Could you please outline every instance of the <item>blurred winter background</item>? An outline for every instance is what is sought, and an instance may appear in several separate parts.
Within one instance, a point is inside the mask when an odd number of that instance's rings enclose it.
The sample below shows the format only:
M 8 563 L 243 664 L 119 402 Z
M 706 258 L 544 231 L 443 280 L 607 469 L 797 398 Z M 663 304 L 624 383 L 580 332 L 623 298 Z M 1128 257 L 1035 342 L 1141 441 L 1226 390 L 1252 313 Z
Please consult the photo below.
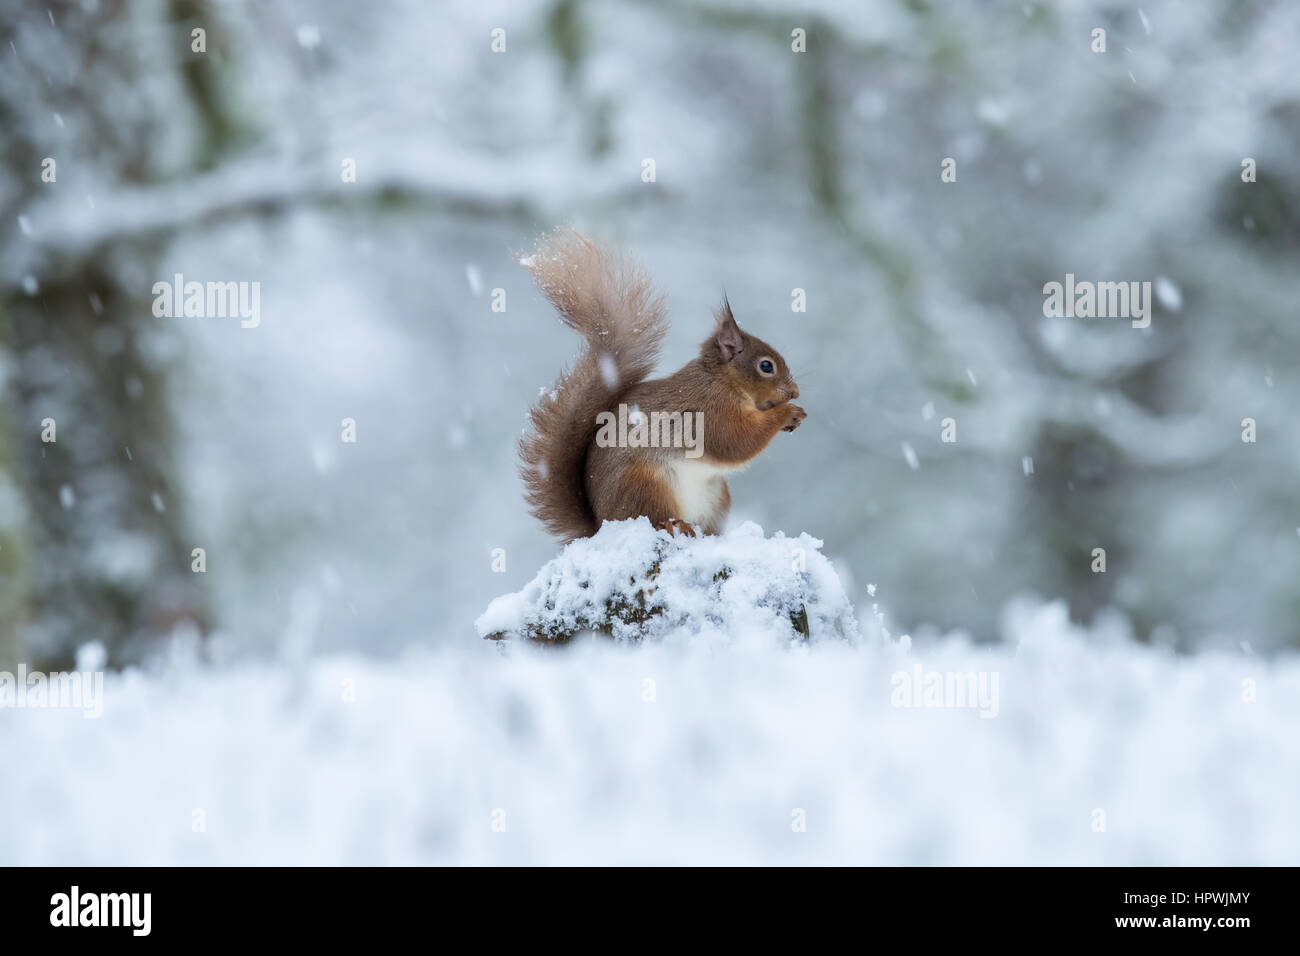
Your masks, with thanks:
M 1300 327 L 1296 295 L 1300 245 L 1300 5 L 1286 2 L 835 2 L 824 0 L 234 2 L 88 0 L 4 5 L 0 33 L 0 661 L 64 668 L 95 641 L 115 667 L 170 654 L 167 676 L 112 676 L 101 722 L 0 713 L 2 746 L 33 773 L 0 786 L 3 861 L 465 860 L 662 859 L 1120 862 L 1296 861 L 1295 821 L 1269 813 L 1300 779 L 1294 748 L 1300 638 Z M 862 617 L 874 602 L 917 653 L 1021 673 L 1034 692 L 1003 704 L 1004 720 L 908 719 L 888 707 L 889 661 L 849 650 L 700 660 L 663 650 L 500 659 L 471 627 L 492 596 L 521 587 L 557 549 L 523 508 L 514 457 L 527 406 L 577 349 L 514 260 L 544 229 L 572 223 L 641 257 L 668 297 L 673 323 L 663 369 L 691 358 L 725 286 L 740 323 L 779 347 L 797 371 L 808 420 L 732 481 L 733 521 L 821 537 Z M 1149 330 L 1111 319 L 1044 319 L 1042 286 L 1065 278 L 1153 281 L 1158 293 Z M 260 282 L 260 320 L 154 317 L 153 283 L 186 280 Z M 800 785 L 857 842 L 786 845 Z M 641 671 L 654 665 L 676 679 L 679 720 L 649 727 L 640 716 Z M 490 809 L 529 791 L 539 831 L 506 849 L 485 827 Z M 190 810 L 224 802 L 227 844 L 194 844 Z M 365 722 L 335 712 L 341 671 L 376 705 Z M 1089 829 L 1090 811 L 1111 805 L 1132 828 L 1105 849 Z M 120 806 L 84 799 L 65 782 L 76 768 L 123 794 Z M 391 834 L 367 844 L 351 818 L 388 815 Z M 1036 635 L 1060 656 L 1014 656 L 1016 642 Z M 224 666 L 202 679 L 182 649 L 202 640 L 201 658 Z M 1242 706 L 1245 679 L 1272 689 L 1272 702 Z M 774 844 L 745 829 L 769 811 L 778 817 Z M 940 182 L 944 158 L 956 159 L 957 182 Z

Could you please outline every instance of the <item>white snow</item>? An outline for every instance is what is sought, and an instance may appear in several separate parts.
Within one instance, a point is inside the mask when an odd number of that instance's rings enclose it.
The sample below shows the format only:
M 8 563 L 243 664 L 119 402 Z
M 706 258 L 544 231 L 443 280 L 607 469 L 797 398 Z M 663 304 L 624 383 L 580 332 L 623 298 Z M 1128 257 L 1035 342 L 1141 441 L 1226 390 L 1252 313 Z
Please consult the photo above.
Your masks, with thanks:
M 305 24 L 297 27 L 295 33 L 298 44 L 304 49 L 314 49 L 320 45 L 321 39 L 320 28 L 314 24 Z
M 466 276 L 471 291 L 473 295 L 477 296 L 481 295 L 483 288 L 483 281 L 481 271 L 478 266 L 471 264 L 466 264 Z
M 1299 777 L 1300 660 L 1214 652 L 1187 657 L 1136 643 L 1121 615 L 1104 616 L 1090 631 L 1071 624 L 1062 604 L 1016 601 L 1002 615 L 1002 644 L 978 647 L 958 633 L 922 643 L 890 638 L 877 611 L 860 634 L 834 569 L 810 536 L 765 538 L 752 523 L 717 539 L 671 538 L 642 520 L 620 523 L 570 547 L 521 592 L 494 602 L 477 629 L 516 628 L 540 613 L 573 622 L 598 602 L 647 586 L 642 555 L 657 554 L 655 638 L 633 643 L 586 635 L 563 647 L 483 641 L 448 622 L 451 638 L 387 661 L 352 654 L 311 657 L 287 634 L 279 661 L 199 664 L 192 635 L 152 670 L 105 674 L 95 720 L 78 708 L 0 709 L 0 820 L 0 865 L 243 864 L 835 863 L 840 864 L 1287 864 L 1300 855 L 1294 791 Z M 795 639 L 783 615 L 794 599 L 807 603 L 813 641 Z M 77 657 L 80 668 L 102 667 L 103 649 L 87 645 Z
M 572 542 L 521 591 L 496 598 L 474 625 L 481 637 L 500 632 L 510 638 L 529 634 L 552 639 L 607 622 L 610 604 L 634 608 L 644 624 L 617 618 L 608 622 L 615 637 L 629 639 L 642 636 L 728 643 L 736 635 L 768 637 L 773 644 L 799 639 L 790 618 L 806 611 L 809 634 L 814 638 L 856 639 L 860 633 L 849 601 L 830 562 L 820 552 L 822 542 L 807 535 L 765 538 L 761 528 L 749 521 L 721 536 L 692 537 L 655 530 L 646 517 L 622 522 L 607 522 L 595 536 Z
M 1155 280 L 1154 289 L 1158 300 L 1163 307 L 1173 312 L 1180 312 L 1182 305 L 1182 296 L 1181 291 L 1173 281 L 1165 276 L 1160 276 Z
M 618 389 L 620 378 L 614 357 L 608 352 L 600 352 L 597 357 L 598 370 L 605 387 L 612 391 Z
M 212 668 L 179 659 L 162 672 L 106 675 L 101 718 L 87 721 L 78 711 L 0 711 L 0 749 L 10 770 L 0 776 L 0 864 L 489 863 L 809 863 L 1288 864 L 1300 857 L 1294 811 L 1300 756 L 1294 743 L 1300 707 L 1300 663 L 1212 653 L 1186 658 L 1133 644 L 1118 626 L 1087 633 L 1069 624 L 1061 605 L 1023 605 L 1004 616 L 1005 647 L 976 647 L 956 636 L 923 650 L 872 642 L 825 641 L 795 648 L 764 640 L 578 643 L 553 651 L 467 639 L 385 663 L 357 656 Z M 895 706 L 897 677 L 919 664 L 928 672 L 998 674 L 998 715 L 984 719 L 975 708 Z

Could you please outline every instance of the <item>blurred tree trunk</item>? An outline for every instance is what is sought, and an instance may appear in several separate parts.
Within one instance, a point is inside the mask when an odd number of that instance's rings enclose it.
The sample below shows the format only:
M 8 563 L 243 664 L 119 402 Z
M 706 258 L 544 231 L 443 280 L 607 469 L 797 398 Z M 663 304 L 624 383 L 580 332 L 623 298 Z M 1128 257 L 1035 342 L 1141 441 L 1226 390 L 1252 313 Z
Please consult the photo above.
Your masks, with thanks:
M 18 640 L 19 624 L 23 617 L 26 588 L 26 566 L 21 528 L 19 485 L 15 471 L 13 430 L 5 404 L 0 404 L 0 670 L 11 670 L 21 656 Z M 5 378 L 4 365 L 0 364 L 0 382 Z M 0 326 L 4 321 L 3 311 L 0 310 Z M 5 354 L 0 350 L 1 364 Z
M 42 234 L 46 221 L 29 211 L 80 202 L 93 209 L 94 191 L 139 186 L 186 174 L 186 169 L 164 169 L 151 147 L 179 114 L 198 121 L 190 172 L 211 164 L 233 128 L 212 95 L 207 62 L 189 52 L 194 3 L 174 3 L 167 22 L 149 22 L 130 4 L 107 2 L 92 12 L 77 4 L 41 5 L 0 24 L 0 127 L 7 131 L 6 172 L 0 182 L 0 219 L 21 227 L 0 232 L 0 355 L 4 360 L 0 430 L 0 658 L 19 655 L 44 669 L 69 667 L 80 644 L 102 641 L 112 667 L 135 662 L 185 621 L 203 627 L 202 577 L 191 572 L 183 505 L 175 485 L 168 382 L 179 352 L 174 332 L 152 315 L 152 282 L 161 279 L 158 257 L 164 243 L 155 235 L 133 235 L 110 222 L 107 240 L 65 245 Z M 180 102 L 156 110 L 157 96 L 145 97 L 144 86 L 175 90 Z M 55 182 L 41 179 L 45 156 L 57 161 Z M 8 487 L 17 506 L 6 507 Z
M 16 360 L 7 387 L 12 416 L 20 423 L 14 445 L 20 493 L 27 513 L 27 650 L 44 668 L 67 667 L 77 646 L 92 639 L 103 642 L 115 664 L 136 660 L 147 645 L 182 619 L 198 620 L 199 600 L 179 527 L 180 516 L 171 482 L 170 424 L 166 406 L 166 366 L 149 361 L 144 324 L 150 316 L 149 301 L 125 290 L 92 263 L 74 259 L 41 275 L 36 295 L 6 295 L 7 341 Z M 42 442 L 42 422 L 52 421 L 57 441 Z

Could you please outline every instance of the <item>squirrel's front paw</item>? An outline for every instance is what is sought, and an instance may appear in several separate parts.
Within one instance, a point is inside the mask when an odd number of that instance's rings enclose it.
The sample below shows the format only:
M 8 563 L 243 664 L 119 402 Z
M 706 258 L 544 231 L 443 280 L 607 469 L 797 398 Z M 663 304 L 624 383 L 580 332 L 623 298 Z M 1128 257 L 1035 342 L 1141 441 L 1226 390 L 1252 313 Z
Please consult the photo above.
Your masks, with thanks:
M 799 406 L 792 404 L 787 405 L 788 413 L 787 423 L 782 428 L 783 431 L 794 431 L 799 425 L 807 416 L 805 410 Z

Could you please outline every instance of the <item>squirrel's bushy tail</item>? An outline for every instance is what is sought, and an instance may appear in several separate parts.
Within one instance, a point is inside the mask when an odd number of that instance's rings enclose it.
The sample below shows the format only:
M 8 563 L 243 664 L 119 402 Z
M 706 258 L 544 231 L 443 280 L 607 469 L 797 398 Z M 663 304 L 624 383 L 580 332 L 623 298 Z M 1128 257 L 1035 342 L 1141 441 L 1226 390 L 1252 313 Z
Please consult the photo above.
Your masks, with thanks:
M 520 440 L 521 471 L 531 512 L 554 534 L 566 540 L 592 535 L 598 528 L 585 488 L 585 460 L 600 411 L 612 410 L 617 396 L 652 373 L 666 325 L 663 298 L 653 293 L 649 279 L 638 265 L 599 247 L 575 231 L 567 230 L 543 240 L 534 256 L 522 260 L 564 323 L 585 337 L 586 346 L 571 370 L 566 371 L 530 411 L 533 432 Z

